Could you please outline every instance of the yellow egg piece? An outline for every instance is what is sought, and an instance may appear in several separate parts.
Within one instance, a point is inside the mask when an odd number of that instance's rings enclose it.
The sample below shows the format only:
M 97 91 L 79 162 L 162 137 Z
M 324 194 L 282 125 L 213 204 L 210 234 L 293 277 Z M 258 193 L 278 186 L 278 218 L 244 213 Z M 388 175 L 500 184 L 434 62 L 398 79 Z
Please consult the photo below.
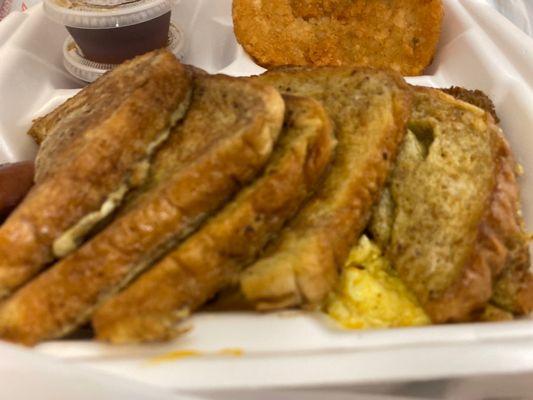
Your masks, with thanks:
M 430 320 L 414 296 L 395 273 L 387 259 L 382 255 L 378 246 L 363 236 L 358 243 L 351 251 L 348 259 L 344 267 L 336 289 L 331 294 L 326 304 L 325 311 L 345 328 L 360 329 L 417 326 L 430 324 Z

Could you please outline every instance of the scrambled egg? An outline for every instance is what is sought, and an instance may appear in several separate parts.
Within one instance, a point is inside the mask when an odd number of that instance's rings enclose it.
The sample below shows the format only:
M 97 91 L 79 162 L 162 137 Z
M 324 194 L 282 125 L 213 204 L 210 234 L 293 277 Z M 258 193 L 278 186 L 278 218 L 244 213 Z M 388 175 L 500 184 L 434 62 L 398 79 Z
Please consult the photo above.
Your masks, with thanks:
M 430 320 L 413 295 L 402 282 L 391 267 L 389 263 L 381 253 L 380 249 L 365 236 L 363 236 L 357 246 L 352 249 L 344 268 L 336 290 L 331 293 L 326 305 L 326 312 L 343 326 L 352 329 L 382 328 L 425 325 L 430 324 Z

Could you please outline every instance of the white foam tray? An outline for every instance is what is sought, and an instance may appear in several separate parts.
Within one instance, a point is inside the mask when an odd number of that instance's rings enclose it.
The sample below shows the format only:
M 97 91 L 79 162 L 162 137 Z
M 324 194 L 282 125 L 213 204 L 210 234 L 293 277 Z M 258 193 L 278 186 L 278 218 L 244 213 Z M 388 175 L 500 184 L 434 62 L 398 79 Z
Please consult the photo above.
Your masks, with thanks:
M 194 329 L 187 335 L 171 343 L 138 347 L 112 347 L 87 341 L 57 341 L 38 346 L 34 351 L 124 377 L 176 390 L 202 390 L 230 388 L 344 384 L 423 379 L 481 374 L 533 371 L 533 321 L 527 320 L 497 324 L 471 324 L 377 331 L 343 331 L 330 324 L 324 316 L 290 312 L 270 315 L 238 314 L 199 314 L 190 321 Z M 443 87 L 456 85 L 484 90 L 494 100 L 507 136 L 526 173 L 521 182 L 525 218 L 529 229 L 533 231 L 533 41 L 493 10 L 474 0 L 446 0 L 446 13 L 442 38 L 435 60 L 425 76 L 407 79 L 412 83 Z M 36 148 L 25 133 L 33 118 L 48 111 L 78 90 L 82 84 L 67 74 L 61 63 L 61 46 L 66 35 L 65 29 L 46 20 L 40 5 L 24 13 L 14 13 L 0 24 L 0 162 L 33 158 Z M 233 75 L 246 75 L 261 72 L 237 44 L 232 31 L 230 0 L 182 0 L 173 17 L 185 30 L 189 42 L 184 61 L 213 72 L 221 72 Z M 151 363 L 152 357 L 179 350 L 196 350 L 203 356 Z M 220 353 L 225 349 L 238 349 L 243 354 L 235 355 Z

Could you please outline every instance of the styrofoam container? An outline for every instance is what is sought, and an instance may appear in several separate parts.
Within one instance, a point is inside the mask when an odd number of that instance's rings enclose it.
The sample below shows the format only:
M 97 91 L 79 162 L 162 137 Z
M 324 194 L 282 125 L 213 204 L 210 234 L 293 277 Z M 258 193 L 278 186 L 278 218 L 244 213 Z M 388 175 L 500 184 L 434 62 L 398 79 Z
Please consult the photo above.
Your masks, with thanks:
M 89 341 L 56 341 L 37 346 L 33 351 L 132 379 L 176 390 L 347 384 L 403 380 L 414 380 L 471 375 L 533 371 L 533 321 L 528 319 L 498 324 L 468 324 L 369 331 L 348 331 L 339 329 L 323 315 L 298 312 L 284 312 L 271 314 L 219 313 L 200 313 L 190 320 L 192 331 L 173 342 L 159 345 L 114 347 Z M 492 9 L 474 0 L 445 0 L 446 12 L 442 37 L 435 60 L 425 76 L 407 79 L 412 83 L 440 87 L 456 85 L 483 90 L 494 100 L 505 132 L 526 175 L 520 179 L 526 221 L 529 231 L 533 229 L 533 41 Z M 46 113 L 79 90 L 80 83 L 66 72 L 62 64 L 62 47 L 66 34 L 62 27 L 52 24 L 45 18 L 41 7 L 37 6 L 26 13 L 15 13 L 0 24 L 0 162 L 28 159 L 34 156 L 36 147 L 25 134 L 33 118 Z M 188 47 L 185 51 L 184 61 L 209 71 L 238 75 L 258 74 L 263 70 L 252 62 L 235 40 L 232 28 L 230 0 L 184 0 L 173 14 L 174 21 L 184 29 Z
M 103 374 L 82 366 L 73 367 L 67 363 L 44 356 L 36 354 L 32 351 L 0 343 L 0 382 L 2 390 L 0 397 L 7 400 L 137 400 L 206 400 L 196 396 L 177 395 L 166 390 L 126 379 L 120 378 L 107 374 Z

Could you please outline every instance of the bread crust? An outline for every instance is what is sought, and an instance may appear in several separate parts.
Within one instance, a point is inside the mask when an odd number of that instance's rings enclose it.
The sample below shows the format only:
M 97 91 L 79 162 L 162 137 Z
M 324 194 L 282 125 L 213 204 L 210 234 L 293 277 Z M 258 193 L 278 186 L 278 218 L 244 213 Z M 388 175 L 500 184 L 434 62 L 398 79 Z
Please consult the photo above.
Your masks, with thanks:
M 45 266 L 54 260 L 53 243 L 66 231 L 88 214 L 99 210 L 111 194 L 119 189 L 134 186 L 131 177 L 138 164 L 150 161 L 152 144 L 157 142 L 162 132 L 185 113 L 191 87 L 190 76 L 172 54 L 166 51 L 157 51 L 126 63 L 105 76 L 102 81 L 88 87 L 49 115 L 37 120 L 29 133 L 40 138 L 46 137 L 37 156 L 35 179 L 35 185 L 22 203 L 0 228 L 0 298 L 8 295 L 15 289 L 29 280 Z M 173 115 L 181 107 L 181 115 Z M 117 93 L 118 88 L 124 91 Z
M 308 98 L 285 96 L 287 110 L 284 130 L 264 174 L 246 188 L 218 214 L 208 221 L 195 233 L 122 292 L 112 298 L 96 311 L 92 320 L 97 339 L 117 343 L 130 343 L 168 340 L 180 333 L 180 322 L 223 288 L 233 282 L 243 268 L 255 260 L 265 245 L 297 210 L 319 181 L 333 155 L 335 141 L 328 116 L 318 102 Z
M 185 120 L 175 128 L 165 147 L 157 154 L 150 180 L 113 221 L 109 226 L 77 250 L 34 279 L 4 303 L 0 310 L 0 336 L 8 340 L 31 345 L 43 340 L 61 337 L 89 319 L 95 307 L 124 287 L 137 275 L 198 227 L 202 221 L 259 172 L 269 158 L 283 120 L 284 104 L 278 92 L 269 87 L 227 77 L 196 77 L 193 99 Z
M 491 99 L 483 92 L 479 90 L 472 90 L 466 89 L 462 87 L 453 86 L 446 89 L 439 89 L 442 91 L 450 95 L 459 100 L 461 100 L 471 104 L 488 112 L 493 118 L 496 123 L 501 122 L 496 112 L 495 106 Z
M 533 311 L 533 275 L 529 250 L 529 238 L 524 229 L 524 222 L 521 216 L 521 210 L 520 195 L 517 180 L 517 165 L 510 148 L 510 147 L 501 135 L 501 146 L 502 162 L 493 201 L 491 205 L 491 219 L 493 228 L 507 250 L 507 255 L 504 263 L 494 270 L 493 296 L 492 294 L 491 302 L 507 311 L 517 315 L 524 315 Z

